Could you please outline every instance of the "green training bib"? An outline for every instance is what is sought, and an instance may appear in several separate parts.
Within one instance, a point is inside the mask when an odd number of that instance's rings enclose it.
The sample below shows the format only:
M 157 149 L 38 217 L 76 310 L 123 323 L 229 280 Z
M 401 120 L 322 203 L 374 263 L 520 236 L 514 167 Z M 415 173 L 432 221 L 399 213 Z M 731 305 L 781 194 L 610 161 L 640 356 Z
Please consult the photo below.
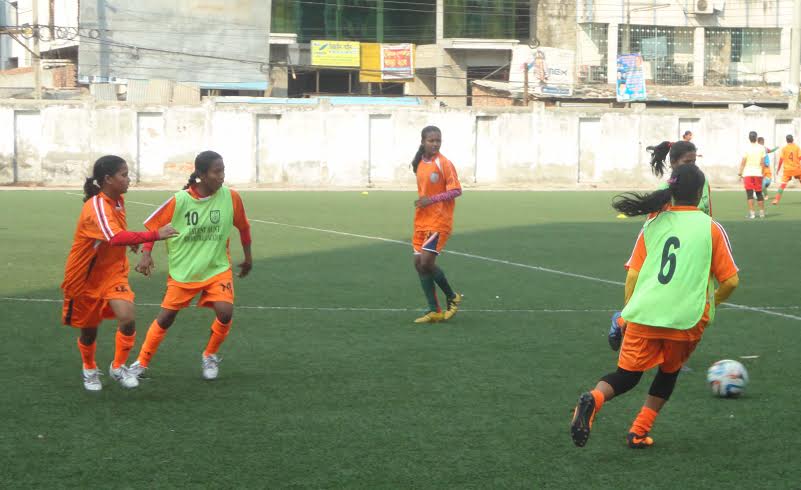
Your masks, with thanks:
M 647 255 L 639 274 L 633 295 L 621 314 L 625 320 L 649 326 L 686 330 L 695 326 L 702 317 L 706 304 L 710 303 L 710 322 L 714 316 L 714 300 L 710 272 L 712 253 L 711 217 L 700 211 L 665 211 L 645 223 L 643 233 Z
M 201 282 L 229 269 L 230 263 L 227 252 L 227 244 L 233 224 L 233 205 L 230 190 L 223 185 L 214 195 L 201 199 L 195 199 L 186 190 L 175 193 L 176 205 L 171 225 L 180 232 L 179 236 L 166 241 L 169 261 L 169 275 L 178 282 Z

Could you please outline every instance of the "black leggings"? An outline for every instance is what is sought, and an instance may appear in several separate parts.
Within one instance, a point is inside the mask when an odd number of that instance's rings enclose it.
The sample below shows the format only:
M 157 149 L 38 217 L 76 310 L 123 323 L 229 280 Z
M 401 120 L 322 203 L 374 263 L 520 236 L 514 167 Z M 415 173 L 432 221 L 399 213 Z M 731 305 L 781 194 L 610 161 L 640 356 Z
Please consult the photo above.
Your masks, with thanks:
M 751 200 L 755 197 L 754 196 L 755 191 L 748 189 L 750 190 L 746 190 L 747 196 L 748 199 Z M 762 191 L 756 191 L 756 196 L 758 201 L 764 201 L 764 197 Z
M 642 371 L 629 371 L 618 367 L 616 371 L 608 374 L 601 378 L 613 388 L 616 397 L 633 389 L 639 382 L 643 373 Z M 668 400 L 673 392 L 680 370 L 670 373 L 664 373 L 660 367 L 649 389 L 649 395 Z

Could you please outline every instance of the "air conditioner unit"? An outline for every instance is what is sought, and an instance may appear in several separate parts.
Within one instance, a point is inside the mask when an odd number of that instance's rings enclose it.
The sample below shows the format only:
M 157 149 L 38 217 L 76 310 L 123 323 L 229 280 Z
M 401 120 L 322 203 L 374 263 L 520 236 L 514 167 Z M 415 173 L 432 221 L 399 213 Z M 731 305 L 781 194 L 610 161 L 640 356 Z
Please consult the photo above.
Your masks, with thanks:
M 713 0 L 693 0 L 694 4 L 694 14 L 714 14 Z

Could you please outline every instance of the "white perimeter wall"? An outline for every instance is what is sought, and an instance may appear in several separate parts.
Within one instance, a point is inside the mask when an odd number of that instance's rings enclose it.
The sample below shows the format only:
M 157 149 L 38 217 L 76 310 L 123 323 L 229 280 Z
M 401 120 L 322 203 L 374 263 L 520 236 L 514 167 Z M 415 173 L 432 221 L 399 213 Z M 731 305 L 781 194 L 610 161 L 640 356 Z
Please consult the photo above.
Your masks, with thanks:
M 801 114 L 735 107 L 727 110 L 647 110 L 641 105 L 628 109 L 592 108 L 508 108 L 502 109 L 364 106 L 333 106 L 325 103 L 301 106 L 204 102 L 202 106 L 134 106 L 123 103 L 96 104 L 87 102 L 0 100 L 0 184 L 36 183 L 80 186 L 96 158 L 109 152 L 127 159 L 134 180 L 142 184 L 178 185 L 185 182 L 197 153 L 211 148 L 224 156 L 229 183 L 285 187 L 358 187 L 362 186 L 403 187 L 415 183 L 408 165 L 419 144 L 420 129 L 429 124 L 443 129 L 443 153 L 454 162 L 464 185 L 521 187 L 651 187 L 656 179 L 649 173 L 647 147 L 666 139 L 676 140 L 683 129 L 692 128 L 702 156 L 699 163 L 714 185 L 737 184 L 736 172 L 751 129 L 765 136 L 769 147 L 782 142 L 784 133 L 799 134 Z

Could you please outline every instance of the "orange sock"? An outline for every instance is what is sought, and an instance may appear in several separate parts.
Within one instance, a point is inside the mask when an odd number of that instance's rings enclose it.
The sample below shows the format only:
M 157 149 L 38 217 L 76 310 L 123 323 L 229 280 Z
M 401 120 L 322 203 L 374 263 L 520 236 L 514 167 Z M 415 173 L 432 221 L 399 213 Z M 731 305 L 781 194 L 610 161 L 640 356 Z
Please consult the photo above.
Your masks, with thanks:
M 650 432 L 658 413 L 652 409 L 645 406 L 643 406 L 637 417 L 634 421 L 629 431 L 640 435 L 644 435 Z
M 147 367 L 158 349 L 168 330 L 161 327 L 155 319 L 151 324 L 147 332 L 145 340 L 142 346 L 137 360 L 142 367 Z
M 595 410 L 596 412 L 600 411 L 601 408 L 605 401 L 605 397 L 604 396 L 599 390 L 595 389 L 594 389 L 589 393 L 593 396 L 595 403 Z
M 115 356 L 112 365 L 112 369 L 117 369 L 127 361 L 130 351 L 134 345 L 135 341 L 135 331 L 132 335 L 128 336 L 117 330 L 115 338 Z
M 232 324 L 232 319 L 228 324 L 224 324 L 215 319 L 211 327 L 211 335 L 207 345 L 203 353 L 204 357 L 217 353 L 222 343 L 223 343 L 229 332 Z
M 83 361 L 83 365 L 84 369 L 98 369 L 95 361 L 96 343 L 95 341 L 89 346 L 82 344 L 79 339 L 77 343 Z

